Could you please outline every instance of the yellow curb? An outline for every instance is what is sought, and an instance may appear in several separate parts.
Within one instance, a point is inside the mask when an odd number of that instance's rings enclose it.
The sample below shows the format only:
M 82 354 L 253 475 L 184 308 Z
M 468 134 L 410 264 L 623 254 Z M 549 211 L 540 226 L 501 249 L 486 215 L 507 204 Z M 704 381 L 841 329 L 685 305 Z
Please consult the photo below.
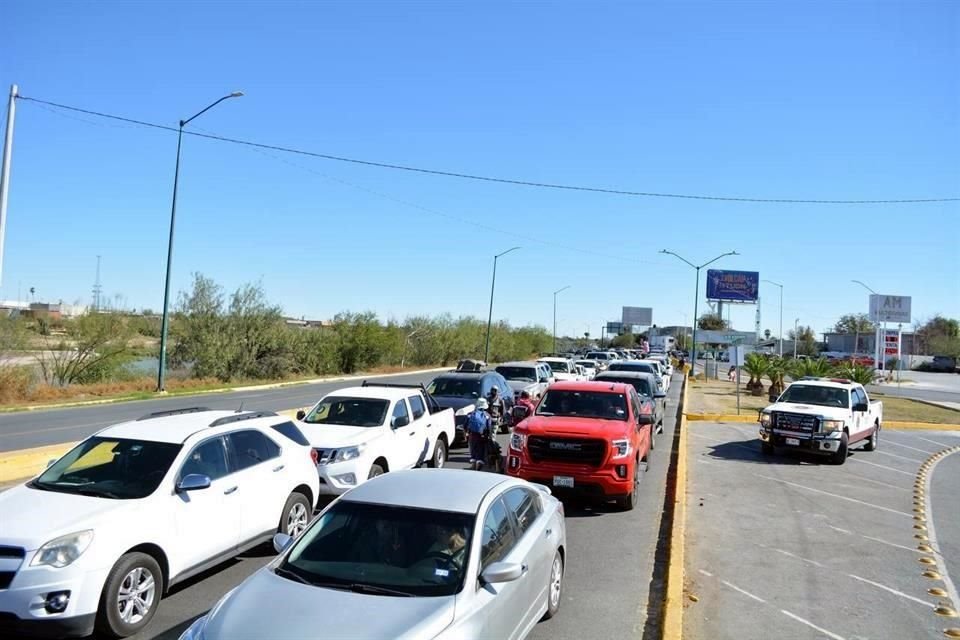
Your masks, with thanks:
M 883 428 L 895 430 L 920 430 L 943 431 L 960 431 L 960 424 L 949 424 L 927 423 L 900 421 L 887 421 L 882 424 Z M 688 421 L 724 422 L 745 423 L 757 423 L 757 416 L 749 416 L 729 414 L 712 414 L 696 413 L 694 414 L 684 414 Z
M 662 640 L 681 640 L 683 631 L 683 594 L 685 571 L 685 556 L 686 478 L 687 418 L 686 409 L 687 389 L 683 389 L 681 412 L 677 465 L 673 499 L 675 504 L 673 520 L 671 529 L 670 548 L 667 573 L 667 584 L 662 633 Z
M 707 414 L 699 413 L 690 414 L 684 413 L 684 417 L 689 421 L 729 422 L 746 423 L 756 423 L 757 419 L 756 415 L 749 416 L 728 414 Z

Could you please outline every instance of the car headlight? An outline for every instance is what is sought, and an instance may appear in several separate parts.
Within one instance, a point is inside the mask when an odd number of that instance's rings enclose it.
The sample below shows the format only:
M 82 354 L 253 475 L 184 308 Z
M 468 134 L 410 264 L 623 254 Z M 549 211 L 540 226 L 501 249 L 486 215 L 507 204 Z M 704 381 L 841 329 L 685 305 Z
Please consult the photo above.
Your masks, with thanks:
M 821 420 L 821 432 L 828 433 L 842 430 L 844 426 L 844 420 Z
M 613 458 L 622 458 L 628 456 L 631 451 L 630 441 L 627 439 L 621 439 L 617 440 L 613 440 L 611 443 L 613 450 Z
M 204 615 L 194 621 L 182 634 L 178 640 L 204 640 L 204 629 L 209 616 L 208 615 Z
M 510 449 L 518 451 L 522 451 L 525 445 L 526 441 L 526 435 L 519 433 L 512 433 L 510 440 Z
M 339 462 L 352 460 L 358 458 L 366 447 L 366 444 L 360 444 L 360 445 L 339 449 L 337 452 L 335 461 Z
M 69 565 L 82 555 L 89 546 L 94 536 L 93 530 L 86 530 L 59 537 L 49 541 L 40 547 L 31 561 L 30 566 L 41 566 L 45 565 L 57 568 L 61 568 Z
M 771 426 L 772 422 L 772 417 L 770 413 L 764 413 L 766 412 L 760 414 L 760 423 L 762 427 L 767 427 Z

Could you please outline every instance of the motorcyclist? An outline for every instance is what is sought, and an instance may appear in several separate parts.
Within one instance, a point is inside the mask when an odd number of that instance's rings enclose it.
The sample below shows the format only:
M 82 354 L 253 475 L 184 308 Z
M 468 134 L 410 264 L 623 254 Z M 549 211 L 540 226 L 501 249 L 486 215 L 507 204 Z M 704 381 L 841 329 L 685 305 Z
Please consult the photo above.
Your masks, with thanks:
M 468 415 L 466 429 L 468 433 L 469 461 L 471 469 L 478 470 L 482 467 L 486 458 L 488 436 L 494 426 L 488 411 L 488 402 L 486 398 L 479 398 L 474 411 Z

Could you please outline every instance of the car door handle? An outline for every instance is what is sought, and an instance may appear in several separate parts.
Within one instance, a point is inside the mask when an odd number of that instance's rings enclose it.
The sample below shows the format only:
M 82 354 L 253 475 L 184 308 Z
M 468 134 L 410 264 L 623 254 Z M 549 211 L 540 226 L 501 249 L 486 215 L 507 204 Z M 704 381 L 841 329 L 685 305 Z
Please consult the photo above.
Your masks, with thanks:
M 545 531 L 545 535 L 548 537 L 552 534 L 553 530 L 549 528 L 548 527 Z
M 432 424 L 428 424 L 427 423 L 426 428 L 428 428 L 428 429 L 432 427 Z
M 238 487 L 237 486 L 233 486 L 223 491 L 224 495 L 229 495 L 237 491 Z
M 409 435 L 409 437 L 412 437 L 416 435 L 416 433 L 414 432 L 410 432 Z
M 278 466 L 274 468 L 273 467 L 273 472 L 278 472 L 285 468 L 285 466 L 286 465 L 282 464 Z
M 529 568 L 527 564 L 522 564 L 521 575 L 525 575 L 528 571 Z

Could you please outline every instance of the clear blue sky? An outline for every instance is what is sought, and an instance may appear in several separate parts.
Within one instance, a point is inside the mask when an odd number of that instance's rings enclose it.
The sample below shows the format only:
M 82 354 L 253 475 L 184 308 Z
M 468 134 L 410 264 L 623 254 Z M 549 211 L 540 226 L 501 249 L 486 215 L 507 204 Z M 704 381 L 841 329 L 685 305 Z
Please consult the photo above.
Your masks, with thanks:
M 247 96 L 222 104 L 196 121 L 196 130 L 355 157 L 489 175 L 650 191 L 741 196 L 837 199 L 947 197 L 960 195 L 960 3 L 910 2 L 577 2 L 49 3 L 7 1 L 0 24 L 0 83 L 19 83 L 22 95 L 173 125 L 229 91 L 241 88 Z M 571 285 L 560 297 L 559 326 L 562 333 L 598 333 L 602 321 L 617 319 L 621 305 L 652 306 L 657 324 L 678 324 L 692 317 L 694 272 L 658 249 L 669 248 L 699 263 L 733 248 L 742 254 L 716 266 L 754 270 L 785 285 L 784 325 L 792 329 L 794 317 L 822 331 L 844 312 L 866 311 L 867 293 L 849 280 L 858 278 L 884 293 L 911 295 L 917 320 L 938 312 L 960 317 L 960 207 L 958 203 L 863 206 L 739 204 L 582 194 L 453 180 L 256 151 L 201 139 L 185 138 L 174 263 L 174 289 L 185 288 L 192 272 L 202 272 L 229 288 L 258 279 L 289 314 L 325 318 L 341 310 L 374 310 L 384 317 L 423 313 L 486 315 L 492 254 L 518 244 L 524 248 L 500 261 L 495 316 L 516 324 L 552 322 L 552 290 Z M 120 292 L 134 308 L 160 308 L 176 134 L 52 111 L 19 101 L 2 299 L 34 286 L 40 299 L 90 302 L 97 253 L 103 256 L 103 288 L 108 297 Z M 777 331 L 777 289 L 762 286 L 763 327 Z M 737 328 L 753 328 L 753 307 L 734 311 Z

